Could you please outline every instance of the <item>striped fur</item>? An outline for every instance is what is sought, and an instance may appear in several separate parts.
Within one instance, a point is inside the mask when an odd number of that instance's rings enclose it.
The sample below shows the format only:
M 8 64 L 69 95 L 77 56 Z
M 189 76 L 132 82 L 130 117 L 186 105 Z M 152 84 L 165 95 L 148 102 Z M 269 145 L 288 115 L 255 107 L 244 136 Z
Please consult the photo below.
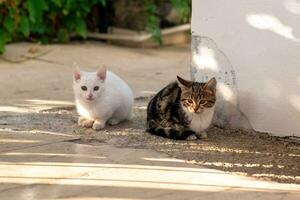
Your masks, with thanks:
M 147 108 L 147 131 L 153 134 L 164 137 L 177 140 L 183 140 L 193 134 L 200 137 L 202 132 L 210 125 L 216 99 L 215 93 L 216 91 L 216 80 L 213 78 L 207 83 L 190 82 L 178 77 L 178 82 L 171 83 L 156 94 L 150 101 Z

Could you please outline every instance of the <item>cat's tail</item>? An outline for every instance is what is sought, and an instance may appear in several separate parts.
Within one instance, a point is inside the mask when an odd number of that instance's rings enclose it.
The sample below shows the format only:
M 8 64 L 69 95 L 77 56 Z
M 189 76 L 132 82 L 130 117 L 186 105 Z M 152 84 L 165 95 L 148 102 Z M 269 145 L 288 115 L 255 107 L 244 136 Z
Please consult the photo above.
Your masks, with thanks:
M 147 127 L 146 131 L 154 135 L 155 135 L 176 140 L 184 140 L 191 135 L 195 133 L 194 132 L 185 128 L 178 124 L 174 123 L 167 123 L 167 125 L 163 122 L 158 123 L 153 120 L 152 120 L 148 122 L 147 123 Z

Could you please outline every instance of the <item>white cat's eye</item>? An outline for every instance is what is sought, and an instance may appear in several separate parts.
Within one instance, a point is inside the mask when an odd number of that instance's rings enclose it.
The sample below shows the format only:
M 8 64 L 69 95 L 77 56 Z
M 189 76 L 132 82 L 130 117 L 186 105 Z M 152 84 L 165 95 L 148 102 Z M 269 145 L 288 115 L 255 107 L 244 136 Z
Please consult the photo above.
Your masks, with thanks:
M 96 85 L 94 88 L 94 91 L 98 91 L 99 89 L 98 85 L 97 87 Z
M 85 90 L 86 92 L 87 88 L 86 86 L 82 86 L 81 88 L 84 92 Z

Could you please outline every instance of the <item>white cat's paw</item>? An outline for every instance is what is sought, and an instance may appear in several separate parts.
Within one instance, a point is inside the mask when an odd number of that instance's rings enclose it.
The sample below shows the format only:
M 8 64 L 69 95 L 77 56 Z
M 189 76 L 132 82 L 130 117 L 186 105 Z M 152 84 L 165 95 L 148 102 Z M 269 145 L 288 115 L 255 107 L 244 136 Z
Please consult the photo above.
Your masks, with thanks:
M 190 141 L 197 140 L 197 139 L 196 135 L 192 134 L 193 135 L 188 136 L 186 140 Z
M 119 124 L 120 122 L 120 120 L 112 118 L 108 121 L 108 124 L 112 126 L 115 125 Z
M 207 137 L 207 133 L 205 132 L 200 132 L 202 133 L 197 133 L 196 136 L 200 139 L 206 139 Z
M 95 130 L 100 130 L 104 128 L 105 127 L 105 123 L 104 123 L 100 121 L 98 121 L 96 120 L 93 125 L 92 128 Z
M 87 119 L 83 117 L 80 117 L 78 120 L 78 125 L 83 127 L 90 128 L 93 126 L 94 120 Z

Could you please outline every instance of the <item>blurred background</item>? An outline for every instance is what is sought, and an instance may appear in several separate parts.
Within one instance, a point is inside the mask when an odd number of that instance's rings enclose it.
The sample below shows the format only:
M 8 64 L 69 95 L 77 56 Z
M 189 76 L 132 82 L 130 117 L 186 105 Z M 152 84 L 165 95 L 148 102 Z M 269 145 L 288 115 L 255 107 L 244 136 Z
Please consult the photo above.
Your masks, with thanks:
M 5 52 L 5 45 L 12 42 L 23 41 L 40 42 L 44 44 L 51 43 L 65 43 L 75 39 L 97 39 L 123 45 L 136 46 L 157 46 L 183 43 L 189 41 L 190 36 L 191 0 L 89 0 L 91 1 L 80 0 L 0 0 L 0 53 Z

